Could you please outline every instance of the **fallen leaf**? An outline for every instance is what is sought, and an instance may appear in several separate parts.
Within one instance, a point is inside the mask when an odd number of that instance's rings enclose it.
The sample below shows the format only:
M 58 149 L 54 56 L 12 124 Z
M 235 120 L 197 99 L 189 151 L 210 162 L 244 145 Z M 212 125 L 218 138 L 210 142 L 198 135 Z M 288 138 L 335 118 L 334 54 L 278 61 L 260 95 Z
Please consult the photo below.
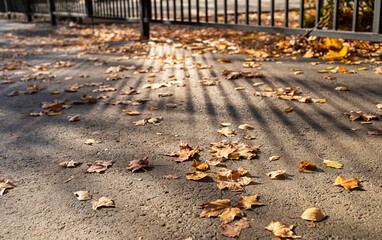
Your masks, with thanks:
M 78 192 L 73 192 L 73 193 L 76 197 L 78 200 L 82 201 L 86 200 L 90 200 L 92 199 L 92 195 L 88 192 L 90 191 L 76 191 Z
M 324 76 L 324 79 L 333 80 L 337 78 L 333 76 Z
M 376 105 L 378 109 L 382 109 L 382 103 Z
M 129 115 L 140 115 L 141 113 L 137 111 L 123 110 L 121 111 Z
M 331 60 L 339 60 L 343 58 L 347 53 L 348 49 L 347 47 L 343 47 L 340 52 L 336 52 L 331 50 L 329 50 L 328 54 L 325 56 L 321 57 L 322 59 Z
M 173 103 L 169 103 L 165 105 L 167 108 L 176 108 L 177 106 L 178 105 Z
M 240 208 L 244 208 L 248 210 L 251 209 L 252 209 L 252 205 L 255 205 L 260 206 L 264 205 L 263 203 L 259 203 L 257 199 L 257 195 L 253 195 L 255 196 L 241 196 L 239 201 L 236 206 Z
M 171 174 L 163 176 L 163 178 L 171 180 L 172 179 L 179 179 L 179 176 L 178 175 Z
M 241 90 L 245 90 L 245 87 L 236 87 L 235 90 L 237 91 Z
M 219 200 L 200 205 L 200 206 L 204 208 L 202 213 L 198 216 L 201 217 L 219 217 L 222 223 L 228 223 L 234 220 L 235 217 L 243 217 L 244 213 L 238 208 L 233 208 L 229 199 L 219 199 Z
M 340 169 L 344 166 L 341 163 L 334 161 L 324 159 L 323 162 L 323 164 L 329 167 L 336 168 L 336 169 Z
M 94 139 L 88 139 L 84 142 L 82 143 L 89 145 L 93 145 L 95 143 L 100 143 Z
M 179 162 L 184 162 L 182 161 L 190 160 L 196 156 L 196 154 L 198 154 L 200 150 L 199 146 L 198 146 L 194 149 L 191 148 L 188 144 L 182 143 L 180 145 L 180 151 L 178 152 L 170 152 L 165 154 L 165 155 L 170 156 L 175 156 L 179 157 L 174 161 Z
M 285 170 L 276 170 L 278 171 L 273 171 L 266 174 L 268 176 L 272 179 L 278 180 L 282 180 L 286 178 L 285 172 L 287 171 Z
M 243 125 L 239 125 L 238 128 L 244 130 L 250 130 L 254 129 L 254 127 L 248 124 L 241 124 Z
M 232 123 L 218 123 L 223 127 L 227 127 L 232 125 Z
M 186 173 L 186 178 L 191 180 L 195 180 L 196 181 L 201 180 L 209 176 L 205 173 L 198 171 L 193 171 L 195 172 L 190 172 Z
M 205 160 L 205 163 L 210 166 L 215 166 L 219 164 L 225 160 L 223 158 L 215 159 L 213 158 L 209 160 Z
M 293 231 L 294 225 L 288 226 L 283 223 L 273 221 L 266 227 L 265 228 L 273 233 L 276 237 L 283 238 L 292 238 L 294 239 L 301 238 L 301 236 L 297 236 Z
M 212 157 L 217 158 L 234 159 L 238 159 L 242 157 L 245 158 L 249 160 L 255 157 L 257 152 L 261 151 L 259 150 L 260 146 L 249 146 L 245 144 L 238 144 L 234 142 L 226 142 L 220 141 L 222 142 L 212 143 L 209 145 L 212 147 L 211 154 L 212 152 Z
M 220 225 L 223 229 L 222 235 L 229 237 L 236 237 L 240 235 L 241 230 L 245 229 L 250 227 L 250 224 L 245 219 L 241 219 L 234 224 L 233 225 L 223 224 Z
M 368 131 L 368 134 L 371 135 L 379 136 L 382 135 L 382 131 L 380 130 L 377 130 L 373 131 Z
M 255 136 L 243 134 L 242 136 L 244 139 L 251 140 L 257 138 Z
M 298 171 L 301 172 L 303 172 L 305 170 L 313 171 L 317 170 L 316 166 L 312 163 L 307 161 L 300 161 L 299 163 L 299 167 Z
M 217 132 L 227 137 L 231 137 L 235 135 L 235 130 L 227 128 L 222 128 L 218 130 L 217 131 Z
M 82 164 L 82 162 L 78 162 L 71 160 L 69 161 L 67 161 L 58 163 L 58 165 L 64 167 L 69 168 L 73 168 L 81 164 Z
M 285 111 L 286 112 L 290 112 L 294 110 L 292 107 L 288 107 L 290 108 L 286 108 Z
M 382 74 L 382 67 L 378 67 L 374 69 L 372 70 L 377 74 Z
M 137 91 L 132 87 L 130 87 L 130 90 L 126 91 L 128 90 L 121 90 L 120 95 L 136 95 L 140 93 Z
M 88 164 L 86 165 L 90 167 L 85 171 L 89 173 L 95 172 L 97 172 L 99 173 L 104 171 L 107 170 L 108 167 L 112 166 L 112 160 L 108 161 L 106 161 L 98 160 L 98 161 L 86 163 Z
M 261 82 L 256 82 L 258 83 L 255 83 L 254 82 L 253 87 L 257 87 L 262 85 L 265 83 Z
M 79 115 L 74 115 L 76 116 L 70 117 L 68 121 L 70 122 L 79 121 L 80 120 Z
M 302 219 L 310 221 L 320 221 L 326 217 L 319 208 L 313 207 L 305 210 L 301 216 Z
M 168 97 L 173 96 L 173 93 L 160 93 L 159 92 L 158 97 Z
M 209 167 L 208 166 L 207 164 L 199 162 L 195 160 L 194 160 L 192 164 L 191 163 L 191 167 L 196 169 L 200 171 L 207 171 Z
M 338 86 L 340 87 L 336 87 L 335 90 L 338 91 L 351 91 L 351 89 L 347 87 L 343 86 Z
M 350 191 L 353 189 L 360 188 L 359 184 L 360 180 L 355 178 L 347 179 L 345 179 L 340 176 L 338 176 L 335 181 L 334 185 L 337 186 L 341 186 Z
M 269 161 L 274 161 L 279 159 L 281 157 L 279 156 L 273 156 L 269 158 Z
M 242 167 L 240 167 L 236 170 L 232 170 L 224 168 L 220 168 L 219 171 L 212 171 L 215 175 L 215 176 L 218 180 L 218 185 L 217 185 L 220 190 L 222 190 L 226 188 L 230 191 L 244 191 L 243 185 L 244 186 L 248 185 L 255 179 L 247 177 L 242 176 L 249 172 Z
M 346 68 L 344 66 L 340 65 L 338 68 L 338 71 L 343 73 L 347 72 Z
M 140 169 L 148 168 L 152 165 L 149 164 L 148 157 L 144 157 L 146 158 L 134 160 L 130 161 L 129 166 L 130 167 L 125 167 L 129 170 L 133 172 L 134 172 Z
M 15 185 L 7 179 L 8 180 L 3 179 L 0 179 L 0 196 L 1 196 L 5 193 L 7 189 L 11 189 L 17 187 L 16 185 Z
M 92 208 L 93 210 L 97 210 L 97 208 L 104 207 L 115 207 L 114 200 L 110 198 L 106 197 L 102 197 L 98 200 L 92 200 Z

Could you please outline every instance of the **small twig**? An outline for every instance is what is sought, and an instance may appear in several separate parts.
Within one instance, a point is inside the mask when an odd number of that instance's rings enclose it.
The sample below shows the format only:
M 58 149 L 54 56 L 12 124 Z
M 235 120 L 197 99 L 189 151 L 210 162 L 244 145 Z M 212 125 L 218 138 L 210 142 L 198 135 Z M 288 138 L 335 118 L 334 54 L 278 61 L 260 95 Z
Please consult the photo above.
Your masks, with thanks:
M 325 191 L 329 191 L 327 190 L 334 186 L 335 185 L 333 185 L 329 186 L 329 187 L 325 189 Z
M 318 152 L 316 149 L 316 155 L 318 159 L 323 160 L 325 160 L 323 158 L 319 157 Z

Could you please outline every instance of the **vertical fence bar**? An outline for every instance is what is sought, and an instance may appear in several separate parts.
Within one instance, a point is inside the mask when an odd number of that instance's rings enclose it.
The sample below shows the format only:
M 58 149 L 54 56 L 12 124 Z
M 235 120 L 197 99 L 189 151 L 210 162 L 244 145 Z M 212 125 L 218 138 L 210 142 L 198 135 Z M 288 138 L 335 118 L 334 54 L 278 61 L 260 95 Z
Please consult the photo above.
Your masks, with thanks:
M 8 0 L 3 0 L 4 2 L 5 11 L 7 14 L 7 18 L 10 19 L 11 19 L 10 11 L 9 6 L 10 8 Z
M 177 19 L 176 6 L 176 0 L 173 0 L 173 13 L 174 21 L 178 20 Z
M 304 0 L 300 0 L 299 18 L 299 28 L 303 28 L 304 26 L 304 13 L 305 15 L 304 6 Z
M 163 22 L 163 0 L 160 0 L 160 13 L 161 19 Z
M 275 0 L 271 0 L 270 3 L 270 9 L 271 19 L 270 23 L 272 27 L 273 26 L 275 25 L 275 16 L 274 18 L 275 12 Z
M 335 30 L 339 29 L 338 28 L 338 24 L 339 8 L 339 0 L 334 0 L 333 7 L 334 8 L 333 11 L 333 25 L 332 29 Z
M 353 11 L 353 16 L 352 27 L 352 31 L 356 32 L 358 29 L 358 25 L 359 9 L 359 0 L 354 0 Z
M 131 0 L 131 5 L 132 17 L 135 18 L 135 9 L 134 11 L 135 7 L 134 0 Z
M 139 0 L 136 0 L 136 16 L 139 17 L 140 11 L 139 1 L 138 3 Z
M 127 0 L 127 15 L 129 19 L 131 16 L 131 9 L 130 0 Z
M 284 15 L 285 13 L 284 27 L 289 27 L 289 0 L 285 0 L 285 10 Z
M 257 18 L 257 23 L 260 27 L 261 23 L 261 0 L 258 0 L 257 12 L 258 20 Z
M 205 21 L 208 22 L 208 17 L 209 19 L 208 12 L 208 0 L 205 0 Z
M 246 0 L 245 3 L 245 24 L 248 25 L 249 23 L 249 0 Z
M 157 15 L 157 0 L 154 0 L 154 13 L 155 19 L 156 21 L 158 16 Z
M 217 23 L 218 21 L 218 11 L 217 4 L 217 0 L 214 0 L 214 22 Z
M 54 13 L 55 11 L 55 0 L 50 0 L 48 1 L 49 5 L 50 21 L 51 25 L 53 26 L 57 25 L 56 17 Z
M 31 8 L 31 4 L 30 0 L 25 0 L 25 12 L 27 19 L 28 22 L 32 22 L 32 16 L 31 12 L 32 12 Z
M 85 0 L 85 5 L 87 17 L 88 17 L 92 18 L 93 16 L 93 7 L 92 0 Z
M 374 9 L 373 26 L 373 32 L 377 34 L 382 34 L 382 18 L 381 13 L 382 15 L 382 0 L 375 0 L 374 5 Z
M 166 0 L 166 8 L 167 20 L 170 20 L 170 13 L 169 4 L 169 0 Z
M 148 39 L 150 34 L 149 30 L 149 18 L 150 16 L 149 11 L 151 11 L 150 0 L 140 0 L 139 2 L 140 18 L 141 36 L 143 38 Z
M 228 23 L 227 8 L 227 0 L 224 0 L 224 23 Z
M 126 18 L 127 18 L 127 13 L 126 4 L 126 0 L 123 0 L 123 17 Z
M 315 22 L 315 26 L 319 27 L 316 25 L 320 22 L 321 16 L 322 0 L 316 0 L 316 11 Z
M 191 4 L 191 0 L 188 0 L 188 18 L 190 23 L 192 20 L 192 15 Z
M 235 24 L 238 24 L 238 0 L 234 0 L 234 20 Z
M 197 10 L 196 15 L 196 20 L 198 24 L 200 21 L 200 16 L 199 12 L 200 8 L 199 4 L 199 0 L 196 0 L 196 12 Z
M 184 5 L 183 0 L 180 0 L 181 15 L 181 21 L 184 22 Z

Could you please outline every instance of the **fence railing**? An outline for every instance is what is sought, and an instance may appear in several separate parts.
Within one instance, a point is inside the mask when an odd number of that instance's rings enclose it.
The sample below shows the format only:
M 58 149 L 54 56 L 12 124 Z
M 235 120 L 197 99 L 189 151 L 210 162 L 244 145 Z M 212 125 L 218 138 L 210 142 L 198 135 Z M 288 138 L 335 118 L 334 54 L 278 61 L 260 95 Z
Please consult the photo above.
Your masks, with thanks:
M 143 37 L 149 37 L 150 23 L 158 23 L 192 25 L 211 27 L 218 27 L 247 30 L 292 34 L 311 35 L 323 37 L 331 37 L 382 42 L 382 0 L 250 0 L 111 0 L 0 0 L 0 12 L 10 17 L 14 14 L 22 14 L 27 16 L 30 22 L 33 16 L 41 16 L 50 17 L 52 25 L 56 25 L 56 16 L 66 16 L 88 18 L 115 19 L 141 23 L 141 33 Z

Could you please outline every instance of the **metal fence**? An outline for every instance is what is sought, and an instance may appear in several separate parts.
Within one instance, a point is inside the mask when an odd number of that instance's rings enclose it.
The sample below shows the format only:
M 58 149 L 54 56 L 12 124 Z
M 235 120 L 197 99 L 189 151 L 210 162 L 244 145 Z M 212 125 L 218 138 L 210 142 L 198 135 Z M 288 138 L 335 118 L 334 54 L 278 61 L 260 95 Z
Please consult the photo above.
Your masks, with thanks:
M 0 0 L 0 12 L 10 17 L 14 14 L 22 14 L 27 16 L 30 22 L 33 16 L 43 16 L 50 17 L 52 24 L 56 24 L 56 16 L 65 16 L 124 20 L 141 23 L 141 35 L 149 38 L 149 24 L 153 22 L 171 24 L 193 25 L 211 27 L 218 27 L 247 30 L 292 34 L 311 35 L 323 37 L 331 37 L 382 42 L 382 0 L 243 0 Z

